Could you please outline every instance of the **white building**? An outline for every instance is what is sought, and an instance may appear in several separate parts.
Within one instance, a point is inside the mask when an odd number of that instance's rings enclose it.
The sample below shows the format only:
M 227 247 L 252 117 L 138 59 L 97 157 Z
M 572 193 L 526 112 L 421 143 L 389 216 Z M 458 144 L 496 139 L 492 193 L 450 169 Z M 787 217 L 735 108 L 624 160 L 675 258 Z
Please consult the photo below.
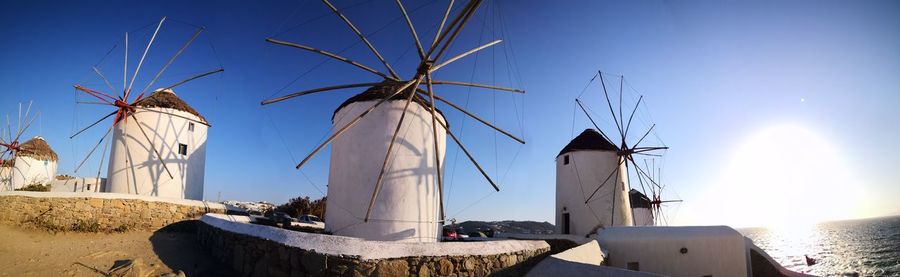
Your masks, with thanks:
M 560 234 L 588 235 L 603 227 L 616 226 L 633 226 L 633 221 L 628 192 L 627 167 L 619 159 L 617 152 L 617 147 L 607 140 L 599 133 L 592 129 L 587 129 L 565 146 L 556 158 L 557 170 L 556 195 L 556 225 Z M 596 189 L 597 191 L 593 197 L 589 197 Z M 614 173 L 618 166 L 619 174 Z M 612 172 L 612 177 L 607 179 Z
M 58 176 L 52 183 L 50 192 L 103 192 L 103 189 L 106 182 L 106 178 L 85 177 Z
M 133 113 L 137 120 L 130 117 L 115 125 L 111 147 L 107 183 L 107 192 L 121 193 L 183 199 L 202 200 L 203 194 L 207 133 L 209 125 L 204 117 L 169 90 L 158 90 L 135 104 L 137 110 Z M 162 158 L 162 163 L 146 137 L 150 139 Z M 171 179 L 163 166 L 163 161 L 172 175 Z
M 652 209 L 651 200 L 644 194 L 632 188 L 629 193 L 630 197 L 630 202 L 632 210 L 634 221 L 634 226 L 655 226 L 655 218 Z
M 49 145 L 42 137 L 37 136 L 19 145 L 19 150 L 11 163 L 5 162 L 1 170 L 3 185 L 4 190 L 19 189 L 25 186 L 37 184 L 40 185 L 49 185 L 54 180 L 58 166 L 58 156 Z
M 407 93 L 401 93 L 390 101 L 383 103 L 331 144 L 331 154 L 326 215 L 326 229 L 336 235 L 347 236 L 375 240 L 433 242 L 438 240 L 440 233 L 440 207 L 438 187 L 436 177 L 431 115 L 426 100 L 417 97 L 410 106 L 394 146 L 393 153 L 368 222 L 364 222 L 370 200 L 394 131 L 404 109 Z M 378 101 L 396 90 L 397 86 L 386 85 L 373 87 L 345 101 L 335 112 L 332 123 L 336 130 L 345 125 Z M 443 161 L 445 151 L 446 134 L 440 127 L 437 136 L 438 147 Z M 445 122 L 441 114 L 437 113 L 439 122 Z

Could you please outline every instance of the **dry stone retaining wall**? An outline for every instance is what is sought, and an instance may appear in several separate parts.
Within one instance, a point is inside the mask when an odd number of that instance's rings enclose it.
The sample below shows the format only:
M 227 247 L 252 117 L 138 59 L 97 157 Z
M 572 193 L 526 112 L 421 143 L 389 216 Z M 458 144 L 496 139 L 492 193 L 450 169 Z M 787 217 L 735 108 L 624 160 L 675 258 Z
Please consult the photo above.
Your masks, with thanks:
M 475 253 L 464 255 L 411 255 L 386 258 L 368 259 L 355 255 L 322 254 L 314 249 L 305 249 L 288 245 L 264 238 L 225 230 L 207 223 L 208 215 L 198 226 L 198 237 L 200 242 L 214 257 L 244 276 L 478 276 L 497 275 L 522 276 L 535 264 L 546 255 L 550 248 L 546 243 L 540 242 L 540 247 L 523 248 L 512 252 L 496 254 L 481 254 Z M 253 225 L 260 228 L 276 228 L 265 226 Z M 478 244 L 484 242 L 464 242 Z M 387 244 L 392 242 L 378 242 Z
M 140 197 L 107 193 L 58 193 L 36 192 L 2 192 L 0 196 L 0 224 L 13 225 L 30 224 L 58 230 L 71 230 L 74 225 L 91 225 L 99 231 L 123 230 L 137 230 L 154 231 L 171 224 L 186 220 L 196 219 L 206 213 L 226 213 L 223 205 L 190 200 L 166 199 L 155 200 L 149 197 Z

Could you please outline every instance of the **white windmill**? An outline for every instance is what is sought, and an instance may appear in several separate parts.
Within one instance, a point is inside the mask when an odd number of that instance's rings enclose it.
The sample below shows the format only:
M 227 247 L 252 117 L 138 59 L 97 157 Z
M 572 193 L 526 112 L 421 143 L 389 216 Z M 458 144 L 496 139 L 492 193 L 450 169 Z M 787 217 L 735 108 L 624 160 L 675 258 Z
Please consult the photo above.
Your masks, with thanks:
M 70 137 L 72 138 L 115 115 L 110 127 L 76 168 L 76 173 L 105 140 L 97 175 L 98 180 L 107 148 L 110 148 L 106 192 L 122 193 L 163 197 L 202 200 L 207 132 L 209 124 L 202 115 L 176 95 L 173 89 L 194 80 L 225 71 L 221 68 L 202 73 L 153 91 L 149 90 L 178 57 L 201 35 L 205 28 L 197 27 L 190 37 L 140 91 L 132 90 L 147 55 L 166 19 L 164 16 L 157 25 L 133 72 L 129 75 L 128 60 L 128 32 L 124 38 L 124 66 L 121 89 L 115 88 L 97 66 L 93 70 L 110 89 L 110 94 L 75 84 L 75 89 L 93 97 L 100 101 L 77 103 L 110 106 L 116 109 Z M 106 140 L 111 134 L 113 139 Z
M 598 72 L 591 81 L 599 77 L 612 119 L 619 135 L 614 138 L 617 143 L 598 126 L 579 98 L 575 102 L 586 115 L 596 129 L 587 129 L 565 146 L 556 158 L 557 168 L 556 201 L 556 225 L 560 233 L 566 234 L 587 235 L 595 232 L 601 228 L 612 226 L 635 226 L 635 217 L 632 212 L 629 178 L 632 171 L 641 176 L 650 177 L 633 159 L 632 155 L 655 155 L 654 151 L 668 149 L 668 147 L 648 147 L 640 146 L 655 125 L 650 127 L 635 143 L 628 143 L 628 135 L 634 115 L 643 98 L 641 95 L 626 122 L 622 109 L 622 90 L 625 78 L 620 79 L 619 102 L 618 115 L 613 107 L 602 72 Z
M 348 99 L 335 112 L 333 123 L 333 134 L 297 165 L 298 170 L 328 144 L 332 144 L 326 212 L 326 229 L 335 234 L 375 240 L 414 241 L 436 241 L 440 236 L 440 227 L 444 221 L 443 184 L 443 161 L 448 134 L 497 192 L 498 187 L 449 128 L 445 117 L 435 106 L 435 101 L 439 101 L 521 143 L 523 140 L 497 127 L 435 93 L 434 85 L 467 86 L 519 93 L 525 91 L 488 85 L 432 79 L 432 74 L 450 63 L 501 42 L 497 40 L 446 59 L 443 55 L 483 1 L 477 0 L 469 1 L 445 27 L 453 5 L 451 0 L 432 41 L 422 43 L 402 3 L 398 0 L 396 3 L 408 26 L 418 53 L 419 62 L 409 78 L 401 78 L 385 60 L 372 44 L 349 19 L 327 0 L 322 1 L 361 39 L 387 70 L 387 74 L 334 53 L 295 43 L 268 38 L 268 42 L 313 52 L 341 61 L 377 75 L 380 81 L 333 86 L 302 91 L 263 101 L 265 105 L 304 95 L 326 91 L 355 88 L 367 88 L 364 92 Z
M 41 136 L 36 136 L 26 142 L 20 142 L 21 138 L 40 114 L 30 115 L 32 103 L 29 103 L 23 115 L 22 110 L 22 104 L 19 103 L 19 116 L 15 133 L 11 129 L 8 116 L 7 120 L 8 124 L 5 134 L 0 135 L 0 145 L 3 149 L 0 153 L 0 179 L 3 183 L 1 191 L 18 189 L 30 185 L 49 185 L 55 177 L 58 165 L 58 156 Z

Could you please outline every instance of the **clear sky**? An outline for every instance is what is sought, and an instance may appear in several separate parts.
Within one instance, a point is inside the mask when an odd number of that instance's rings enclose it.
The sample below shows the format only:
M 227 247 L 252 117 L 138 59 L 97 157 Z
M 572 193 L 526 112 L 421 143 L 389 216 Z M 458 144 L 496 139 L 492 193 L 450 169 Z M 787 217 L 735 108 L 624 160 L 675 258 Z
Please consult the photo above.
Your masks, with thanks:
M 590 124 L 581 113 L 574 113 L 574 101 L 598 70 L 627 78 L 626 104 L 643 94 L 647 105 L 636 115 L 638 131 L 657 123 L 652 141 L 672 147 L 658 163 L 663 165 L 664 197 L 686 200 L 666 210 L 672 223 L 753 226 L 785 223 L 801 217 L 808 221 L 900 214 L 900 172 L 897 168 L 900 134 L 900 3 L 893 1 L 694 1 L 688 2 L 649 1 L 609 2 L 501 1 L 486 3 L 448 52 L 453 55 L 500 37 L 505 42 L 443 69 L 436 78 L 520 87 L 527 90 L 525 97 L 499 92 L 446 88 L 439 92 L 458 103 L 470 102 L 469 109 L 528 141 L 522 146 L 455 112 L 447 111 L 450 122 L 486 169 L 500 183 L 501 191 L 495 194 L 463 156 L 450 147 L 447 158 L 447 214 L 460 220 L 523 220 L 554 221 L 555 154 L 575 135 Z M 298 195 L 321 197 L 327 183 L 328 151 L 318 156 L 301 173 L 293 168 L 329 131 L 331 114 L 340 102 L 358 91 L 324 93 L 260 107 L 260 100 L 294 91 L 336 84 L 377 81 L 372 75 L 340 62 L 321 63 L 321 56 L 264 42 L 270 36 L 323 48 L 384 70 L 363 45 L 319 0 L 253 2 L 121 1 L 6 1 L 0 4 L 0 82 L 3 86 L 0 114 L 16 115 L 17 103 L 31 101 L 43 117 L 26 136 L 43 135 L 61 156 L 60 173 L 70 174 L 104 130 L 97 128 L 71 141 L 67 136 L 110 111 L 77 104 L 72 84 L 105 87 L 90 69 L 96 64 L 121 87 L 122 59 L 121 36 L 129 31 L 131 73 L 153 26 L 163 15 L 168 17 L 135 86 L 143 86 L 194 30 L 191 24 L 206 26 L 206 31 L 161 79 L 156 88 L 196 73 L 224 66 L 226 73 L 188 84 L 175 91 L 211 121 L 204 197 L 213 200 L 260 200 L 280 203 Z M 404 76 L 411 76 L 415 60 L 410 35 L 392 1 L 335 1 Z M 445 1 L 405 1 L 422 38 L 430 38 Z M 581 97 L 611 132 L 600 88 L 593 82 Z M 100 161 L 93 157 L 78 175 L 95 175 Z

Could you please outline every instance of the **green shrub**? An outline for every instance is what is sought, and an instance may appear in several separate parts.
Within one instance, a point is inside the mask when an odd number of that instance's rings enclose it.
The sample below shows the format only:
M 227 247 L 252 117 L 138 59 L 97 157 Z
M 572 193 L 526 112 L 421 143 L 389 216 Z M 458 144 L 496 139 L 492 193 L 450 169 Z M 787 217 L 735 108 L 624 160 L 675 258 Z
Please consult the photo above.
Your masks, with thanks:
M 26 191 L 45 192 L 49 192 L 51 188 L 51 185 L 31 184 L 15 190 L 18 191 Z
M 79 219 L 77 222 L 72 225 L 71 230 L 77 232 L 100 232 L 100 225 L 97 220 L 91 219 L 87 220 L 83 220 Z

